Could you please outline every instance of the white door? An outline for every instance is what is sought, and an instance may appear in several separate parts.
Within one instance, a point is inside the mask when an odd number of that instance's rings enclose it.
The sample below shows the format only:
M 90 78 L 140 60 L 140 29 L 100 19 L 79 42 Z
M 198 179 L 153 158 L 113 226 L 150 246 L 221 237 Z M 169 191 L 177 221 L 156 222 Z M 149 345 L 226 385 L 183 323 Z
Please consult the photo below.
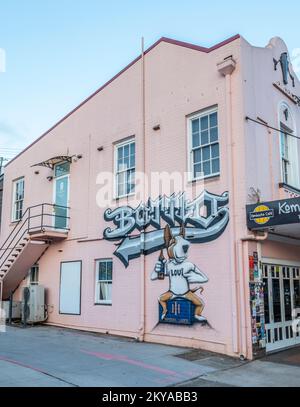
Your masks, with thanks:
M 300 266 L 287 266 L 271 264 L 263 264 L 264 299 L 267 344 L 266 348 L 267 352 L 295 345 L 300 344 L 300 334 L 293 328 L 294 310 L 300 307 Z

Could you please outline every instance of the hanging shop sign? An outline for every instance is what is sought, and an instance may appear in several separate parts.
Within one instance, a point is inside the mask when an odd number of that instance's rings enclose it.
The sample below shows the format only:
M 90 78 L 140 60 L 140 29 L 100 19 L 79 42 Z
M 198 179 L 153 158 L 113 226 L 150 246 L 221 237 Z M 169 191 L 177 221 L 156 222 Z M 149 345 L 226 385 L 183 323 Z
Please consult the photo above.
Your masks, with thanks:
M 283 225 L 300 223 L 300 197 L 290 199 L 274 201 L 263 203 L 259 203 L 255 205 L 247 205 L 246 209 L 247 217 L 247 225 L 250 230 L 261 229 L 265 229 L 265 228 Z
M 229 204 L 228 191 L 220 195 L 215 195 L 204 190 L 197 198 L 192 201 L 188 200 L 185 193 L 175 194 L 168 197 L 166 196 L 160 197 L 154 201 L 149 198 L 146 204 L 141 203 L 137 208 L 126 206 L 106 210 L 104 214 L 105 221 L 114 223 L 115 228 L 108 227 L 104 231 L 104 239 L 111 241 L 118 241 L 116 250 L 114 253 L 122 262 L 127 268 L 131 259 L 137 258 L 142 254 L 148 255 L 166 247 L 164 236 L 164 228 L 165 224 L 169 224 L 171 232 L 174 237 L 180 235 L 180 226 L 184 224 L 186 239 L 191 243 L 206 243 L 217 239 L 224 231 L 229 221 L 229 215 L 228 202 Z M 206 210 L 206 214 L 202 216 L 203 206 Z

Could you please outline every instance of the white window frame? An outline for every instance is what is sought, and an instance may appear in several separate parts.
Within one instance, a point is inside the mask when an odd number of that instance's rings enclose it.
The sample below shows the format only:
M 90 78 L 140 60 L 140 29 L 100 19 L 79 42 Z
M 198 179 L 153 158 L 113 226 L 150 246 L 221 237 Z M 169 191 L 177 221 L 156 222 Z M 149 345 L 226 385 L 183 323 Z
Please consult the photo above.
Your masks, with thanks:
M 100 298 L 100 284 L 102 283 L 111 284 L 111 288 L 112 287 L 113 281 L 113 259 L 109 258 L 103 259 L 97 259 L 95 262 L 95 304 L 98 305 L 111 305 L 112 303 L 112 289 L 111 292 L 111 297 L 110 299 L 102 300 Z M 102 263 L 106 263 L 109 262 L 112 264 L 112 273 L 111 280 L 100 280 L 99 277 L 99 265 Z
M 281 164 L 282 182 L 288 185 L 291 185 L 291 179 L 290 181 L 291 173 L 291 166 L 292 164 L 290 158 L 291 151 L 290 147 L 289 137 L 290 137 L 287 133 L 293 132 L 292 131 L 292 130 L 288 128 L 282 123 L 280 123 L 280 127 L 281 133 L 280 131 L 281 155 Z M 284 138 L 285 151 L 283 151 L 282 147 L 283 145 L 282 138 Z M 283 169 L 286 168 L 286 171 Z
M 288 143 L 288 164 L 289 168 L 288 177 L 291 178 L 286 181 L 283 169 L 283 162 L 282 139 L 282 135 L 285 131 L 296 136 L 297 136 L 297 131 L 293 115 L 289 105 L 284 102 L 279 104 L 278 125 L 280 130 L 283 129 L 280 133 L 279 143 L 280 159 L 280 166 L 281 182 L 290 186 L 298 189 L 300 188 L 299 169 L 299 140 L 287 134 L 286 138 Z M 280 112 L 282 107 L 285 107 L 288 111 L 291 118 L 291 127 L 283 122 Z
M 188 144 L 187 142 L 188 148 L 188 166 L 189 182 L 192 182 L 200 180 L 212 178 L 220 176 L 221 172 L 221 155 L 220 140 L 219 111 L 218 106 L 214 106 L 213 108 L 209 108 L 196 113 L 187 117 L 187 130 Z M 202 176 L 194 177 L 194 168 L 193 151 L 203 147 L 215 145 L 217 143 L 219 147 L 219 171 L 217 172 L 206 175 L 203 174 Z M 193 139 L 192 124 L 193 120 L 197 119 L 201 119 L 203 117 L 210 115 L 214 113 L 217 113 L 218 120 L 217 124 L 218 134 L 218 138 L 216 142 L 210 142 L 210 139 L 208 144 L 194 148 L 193 147 Z M 210 158 L 210 162 L 213 160 Z
M 114 191 L 114 195 L 115 199 L 119 199 L 130 196 L 134 196 L 135 194 L 135 188 L 133 192 L 122 194 L 122 195 L 118 193 L 118 178 L 119 174 L 129 172 L 127 171 L 133 170 L 136 175 L 136 143 L 135 138 L 131 138 L 126 140 L 116 143 L 114 147 L 114 185 L 115 183 Z M 123 148 L 127 145 L 129 145 L 129 150 L 131 144 L 135 144 L 135 163 L 134 167 L 130 167 L 125 169 L 121 171 L 118 170 L 118 152 L 119 148 Z
M 39 266 L 37 263 L 30 268 L 29 275 L 29 284 L 32 285 L 38 285 L 39 283 Z M 35 279 L 32 279 L 32 277 L 34 274 Z
M 21 220 L 24 213 L 24 206 L 25 186 L 25 178 L 23 177 L 21 177 L 13 181 L 13 187 L 12 206 L 12 217 L 11 215 L 12 222 L 18 222 Z M 23 194 L 22 199 L 17 200 L 16 197 L 17 187 L 19 183 L 23 183 Z M 22 201 L 22 207 L 21 216 L 17 216 L 17 205 L 21 203 Z

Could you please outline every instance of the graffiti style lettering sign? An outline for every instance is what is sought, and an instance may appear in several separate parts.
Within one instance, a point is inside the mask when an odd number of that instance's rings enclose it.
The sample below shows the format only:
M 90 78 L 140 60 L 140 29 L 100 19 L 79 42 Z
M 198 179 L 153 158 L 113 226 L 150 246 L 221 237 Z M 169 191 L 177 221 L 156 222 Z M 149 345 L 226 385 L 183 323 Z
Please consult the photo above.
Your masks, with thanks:
M 197 198 L 191 201 L 187 199 L 185 193 L 174 194 L 169 197 L 166 196 L 160 197 L 155 200 L 149 199 L 146 204 L 141 203 L 136 209 L 129 206 L 124 206 L 114 209 L 107 209 L 104 215 L 105 221 L 114 223 L 115 228 L 109 227 L 104 230 L 104 239 L 111 241 L 118 241 L 118 247 L 114 253 L 122 262 L 127 268 L 131 259 L 137 258 L 142 254 L 148 255 L 165 248 L 164 231 L 164 227 L 162 223 L 168 224 L 174 237 L 180 235 L 180 226 L 185 225 L 185 237 L 191 244 L 209 242 L 218 238 L 225 230 L 229 221 L 229 211 L 228 206 L 229 200 L 227 191 L 221 195 L 215 195 L 204 190 Z M 136 231 L 141 233 L 137 236 L 130 236 Z M 203 209 L 207 210 L 205 216 L 203 214 Z

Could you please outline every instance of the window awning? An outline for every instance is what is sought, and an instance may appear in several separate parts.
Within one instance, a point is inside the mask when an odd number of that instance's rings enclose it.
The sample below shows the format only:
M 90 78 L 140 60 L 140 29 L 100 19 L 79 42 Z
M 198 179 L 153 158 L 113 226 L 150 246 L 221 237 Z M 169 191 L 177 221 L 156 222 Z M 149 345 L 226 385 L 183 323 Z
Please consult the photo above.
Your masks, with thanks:
M 30 167 L 35 167 L 40 166 L 52 169 L 53 170 L 55 165 L 63 162 L 67 162 L 72 163 L 72 160 L 73 156 L 57 156 L 52 158 L 51 158 L 39 163 L 33 165 Z

